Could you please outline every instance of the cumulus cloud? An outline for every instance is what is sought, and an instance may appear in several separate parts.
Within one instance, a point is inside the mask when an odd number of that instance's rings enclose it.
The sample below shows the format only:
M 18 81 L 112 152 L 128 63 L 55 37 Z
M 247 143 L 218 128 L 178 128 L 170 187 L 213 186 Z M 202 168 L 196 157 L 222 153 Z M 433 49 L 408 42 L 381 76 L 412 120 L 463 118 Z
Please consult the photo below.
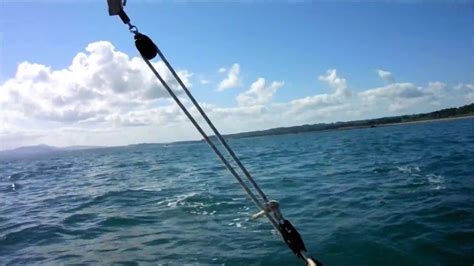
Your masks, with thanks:
M 466 103 L 470 103 L 474 102 L 474 83 L 459 83 L 454 87 L 454 91 L 463 95 L 464 95 L 464 99 Z
M 303 108 L 311 108 L 324 107 L 341 104 L 345 101 L 351 97 L 351 93 L 347 86 L 346 80 L 337 76 L 337 72 L 335 69 L 331 69 L 326 72 L 326 75 L 322 75 L 317 78 L 326 83 L 333 89 L 333 93 L 328 93 L 318 94 L 294 100 L 289 103 L 292 105 L 293 112 Z
M 264 128 L 274 127 L 283 125 L 283 122 L 274 118 L 279 115 L 279 110 L 270 105 L 257 105 L 239 106 L 225 107 L 217 105 L 204 103 L 202 106 L 206 112 L 222 133 L 231 133 L 242 132 L 244 128 L 247 130 L 256 130 Z M 196 108 L 192 108 L 193 113 L 197 114 Z
M 276 91 L 282 87 L 283 87 L 284 83 L 283 81 L 276 81 L 272 82 L 268 87 L 264 78 L 259 78 L 250 86 L 249 90 L 248 90 L 238 95 L 236 98 L 239 106 L 244 106 L 259 105 L 268 103 L 272 98 Z
M 393 76 L 391 72 L 380 69 L 376 70 L 376 71 L 379 77 L 383 80 L 389 83 L 395 82 Z
M 123 113 L 134 107 L 145 106 L 149 105 L 155 100 L 169 97 L 161 85 L 138 57 L 130 58 L 125 54 L 116 50 L 110 42 L 100 41 L 88 45 L 85 52 L 78 53 L 73 59 L 69 67 L 62 69 L 54 70 L 47 66 L 28 62 L 24 62 L 19 65 L 15 77 L 8 80 L 0 86 L 0 105 L 5 109 L 17 111 L 25 117 L 64 123 L 74 123 L 89 120 L 99 120 L 112 113 Z M 172 77 L 163 62 L 153 63 L 158 71 L 174 90 L 179 86 Z M 190 79 L 192 72 L 184 70 L 177 72 L 187 86 L 191 86 Z
M 328 84 L 331 90 L 329 93 L 321 93 L 292 100 L 286 103 L 282 103 L 275 105 L 276 110 L 274 112 L 279 113 L 280 119 L 294 125 L 305 123 L 311 123 L 315 121 L 322 122 L 328 122 L 330 118 L 338 119 L 344 115 L 351 107 L 351 92 L 348 88 L 346 79 L 343 78 L 337 75 L 337 71 L 334 69 L 329 69 L 326 74 L 318 77 L 321 82 Z
M 135 110 L 128 112 L 124 114 L 112 114 L 105 117 L 106 121 L 110 122 L 116 127 L 131 127 L 153 125 L 158 126 L 167 125 L 184 121 L 184 116 L 179 108 L 176 104 L 169 104 L 169 105 L 152 108 L 141 110 Z
M 192 127 L 176 104 L 168 96 L 166 92 L 140 58 L 128 56 L 118 51 L 108 42 L 93 42 L 76 55 L 68 67 L 61 69 L 54 69 L 45 65 L 28 62 L 19 63 L 16 75 L 0 84 L 0 149 L 13 148 L 17 146 L 44 143 L 55 145 L 119 145 L 141 142 L 159 142 L 201 138 Z M 341 77 L 335 69 L 330 69 L 317 78 L 326 88 L 311 95 L 277 103 L 273 98 L 284 85 L 283 81 L 269 81 L 262 77 L 255 80 L 247 89 L 236 96 L 237 106 L 229 106 L 200 102 L 205 111 L 224 134 L 275 127 L 358 119 L 373 116 L 391 115 L 396 112 L 405 113 L 419 112 L 425 106 L 457 106 L 474 101 L 474 83 L 461 83 L 453 87 L 437 80 L 421 86 L 411 82 L 401 83 L 391 82 L 380 87 L 367 89 L 361 88 L 353 95 L 345 78 Z M 185 98 L 171 74 L 162 62 L 153 62 L 155 67 L 193 114 L 199 117 L 198 112 Z M 240 65 L 234 64 L 231 68 L 220 70 L 227 75 L 219 84 L 219 89 L 224 90 L 241 86 Z M 194 76 L 190 70 L 180 70 L 179 74 L 188 87 L 192 87 L 191 79 L 202 84 L 209 83 L 203 74 Z M 378 71 L 379 75 L 388 79 L 391 73 Z
M 222 91 L 240 86 L 242 82 L 240 76 L 239 78 L 240 72 L 240 65 L 236 63 L 237 64 L 233 64 L 231 68 L 229 69 L 227 73 L 227 77 L 218 84 L 217 92 L 218 91 Z M 225 72 L 225 71 L 226 70 L 222 68 L 218 71 L 221 72 Z M 223 71 L 220 70 L 225 70 Z
M 419 97 L 425 95 L 421 88 L 416 86 L 412 83 L 393 83 L 395 84 L 390 84 L 382 87 L 371 89 L 359 93 L 359 97 L 360 96 L 368 101 L 372 102 L 381 99 L 405 98 L 414 98 Z
M 351 93 L 347 87 L 346 79 L 338 77 L 336 69 L 331 69 L 326 72 L 326 75 L 319 76 L 318 78 L 320 81 L 327 82 L 334 90 L 335 88 L 335 92 L 334 94 L 341 97 L 350 97 Z
M 393 83 L 379 88 L 369 89 L 359 93 L 360 98 L 366 103 L 374 105 L 379 104 L 387 105 L 387 110 L 392 111 L 402 111 L 417 105 L 420 104 L 436 104 L 438 99 L 443 96 L 446 88 L 446 84 L 439 82 L 431 82 L 426 86 L 417 86 L 412 83 Z

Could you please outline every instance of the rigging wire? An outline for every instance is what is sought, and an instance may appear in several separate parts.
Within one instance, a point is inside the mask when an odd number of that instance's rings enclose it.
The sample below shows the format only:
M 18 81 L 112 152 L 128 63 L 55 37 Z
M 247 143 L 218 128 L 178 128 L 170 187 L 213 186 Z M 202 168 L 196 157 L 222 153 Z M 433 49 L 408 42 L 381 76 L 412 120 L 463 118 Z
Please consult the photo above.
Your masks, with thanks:
M 229 154 L 237 164 L 246 177 L 251 183 L 255 189 L 262 198 L 263 202 L 268 202 L 269 200 L 265 194 L 260 188 L 241 161 L 230 147 L 204 111 L 179 76 L 164 55 L 156 44 L 155 44 L 157 48 L 157 52 L 159 56 L 171 72 L 174 77 L 178 82 L 188 97 L 212 130 L 220 142 Z
M 253 216 L 257 218 L 261 216 L 266 216 L 275 229 L 279 232 L 284 241 L 293 252 L 310 266 L 323 265 L 320 262 L 306 255 L 306 248 L 301 237 L 294 226 L 290 222 L 284 218 L 279 209 L 279 203 L 276 201 L 269 201 L 267 197 L 257 184 L 248 171 L 217 129 L 186 86 L 159 48 L 149 37 L 139 32 L 137 27 L 131 24 L 130 19 L 123 9 L 126 1 L 118 0 L 107 0 L 109 7 L 109 15 L 118 15 L 124 23 L 128 25 L 130 30 L 135 36 L 135 44 L 146 64 L 192 123 L 217 156 L 223 163 L 228 170 L 235 178 L 254 203 L 261 211 Z M 261 198 L 260 201 L 256 196 L 253 191 L 249 188 L 240 175 L 229 162 L 206 133 L 166 82 L 158 72 L 150 61 L 158 54 L 175 79 L 204 119 L 227 152 L 238 166 L 240 170 L 250 182 Z
M 141 54 L 144 61 L 167 91 L 192 123 L 217 156 L 224 164 L 228 170 L 236 179 L 249 196 L 254 203 L 261 211 L 255 215 L 257 217 L 265 215 L 272 225 L 280 234 L 283 238 L 285 242 L 296 255 L 305 261 L 307 266 L 321 266 L 322 263 L 308 256 L 302 239 L 296 229 L 288 220 L 284 219 L 279 210 L 279 203 L 275 201 L 266 201 L 262 204 L 252 191 L 245 183 L 241 177 L 212 141 L 174 92 L 153 66 L 153 65 L 148 58 L 143 55 L 150 51 L 142 51 L 143 47 L 138 43 L 136 43 L 137 47 Z M 150 50 L 155 50 L 163 60 L 164 56 L 159 49 L 147 36 L 142 35 L 155 46 Z M 169 64 L 169 70 L 172 71 L 177 77 L 177 74 L 167 61 L 167 67 Z M 189 94 L 190 98 L 194 99 L 187 89 L 186 90 Z M 228 146 L 230 152 L 234 153 L 231 148 Z M 135 33 L 135 36 L 143 34 L 140 33 Z M 223 143 L 227 143 L 223 139 Z M 201 111 L 205 114 L 202 108 Z M 179 79 L 181 84 L 183 82 Z
M 142 56 L 142 58 L 170 95 L 178 105 L 195 127 L 209 145 L 214 152 L 218 157 L 224 164 L 229 171 L 237 180 L 242 187 L 247 193 L 257 207 L 264 212 L 267 217 L 276 230 L 280 232 L 280 228 L 274 218 L 266 211 L 266 205 L 261 203 L 255 195 L 249 188 L 231 165 L 207 135 L 191 114 L 162 77 L 157 71 L 150 61 L 146 58 Z

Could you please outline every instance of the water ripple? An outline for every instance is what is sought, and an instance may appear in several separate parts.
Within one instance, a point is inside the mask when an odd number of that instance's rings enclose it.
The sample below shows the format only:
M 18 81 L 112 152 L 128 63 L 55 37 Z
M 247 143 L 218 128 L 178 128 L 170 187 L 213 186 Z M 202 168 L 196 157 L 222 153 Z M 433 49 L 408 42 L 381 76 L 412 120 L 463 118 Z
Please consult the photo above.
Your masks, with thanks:
M 200 143 L 162 145 L 156 144 L 71 152 L 47 157 L 0 161 L 0 264 L 93 264 L 300 265 L 265 219 L 253 221 L 248 218 L 256 211 L 246 196 L 205 144 Z M 308 249 L 329 265 L 379 265 L 471 265 L 474 260 L 474 133 L 474 119 L 356 130 L 325 132 L 231 140 L 231 144 L 266 192 L 273 198 L 280 200 L 282 210 L 304 237 Z

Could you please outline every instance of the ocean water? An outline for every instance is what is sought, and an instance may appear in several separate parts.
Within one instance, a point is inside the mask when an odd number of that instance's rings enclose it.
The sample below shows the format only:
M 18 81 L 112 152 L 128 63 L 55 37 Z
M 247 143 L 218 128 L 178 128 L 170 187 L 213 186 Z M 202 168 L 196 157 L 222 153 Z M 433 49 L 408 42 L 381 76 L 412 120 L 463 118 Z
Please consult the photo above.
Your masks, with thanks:
M 20 160 L 1 160 L 0 165 L 0 264 L 63 264 L 76 263 L 95 264 L 232 265 L 303 265 L 289 250 L 265 219 L 254 221 L 248 219 L 256 210 L 237 183 L 223 167 L 204 142 L 187 144 L 155 144 L 68 152 Z M 456 120 L 352 130 L 311 133 L 230 140 L 230 144 L 269 196 L 280 201 L 284 215 L 298 228 L 310 253 L 327 265 L 472 265 L 474 261 L 474 119 Z

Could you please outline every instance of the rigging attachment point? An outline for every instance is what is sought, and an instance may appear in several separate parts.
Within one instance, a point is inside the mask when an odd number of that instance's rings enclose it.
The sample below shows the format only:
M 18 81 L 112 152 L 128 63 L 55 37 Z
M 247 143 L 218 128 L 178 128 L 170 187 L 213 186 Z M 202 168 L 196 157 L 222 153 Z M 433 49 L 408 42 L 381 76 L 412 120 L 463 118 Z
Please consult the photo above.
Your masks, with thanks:
M 156 56 L 158 52 L 158 48 L 157 47 L 149 37 L 143 34 L 139 33 L 138 34 L 138 30 L 136 34 L 135 32 L 135 44 L 141 55 L 148 60 L 152 59 Z

